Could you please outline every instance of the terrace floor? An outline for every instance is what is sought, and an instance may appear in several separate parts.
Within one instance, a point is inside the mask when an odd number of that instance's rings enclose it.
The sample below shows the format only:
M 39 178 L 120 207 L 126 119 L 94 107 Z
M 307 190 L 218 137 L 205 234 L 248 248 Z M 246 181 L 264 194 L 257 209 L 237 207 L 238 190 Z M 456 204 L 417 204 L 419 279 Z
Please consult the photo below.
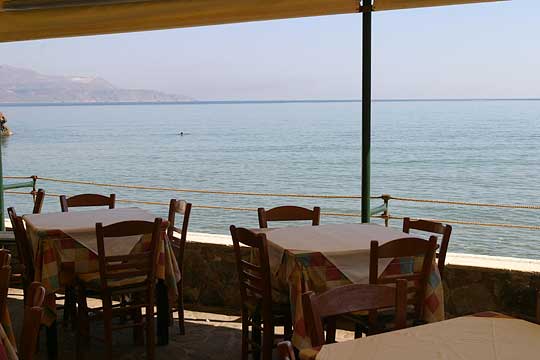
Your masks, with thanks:
M 186 335 L 179 335 L 176 315 L 174 326 L 170 328 L 170 341 L 168 346 L 156 346 L 156 359 L 217 360 L 240 360 L 241 326 L 239 317 L 203 312 L 185 311 L 186 323 Z M 113 357 L 117 360 L 140 359 L 146 359 L 145 348 L 141 346 L 135 346 L 133 343 L 131 329 L 113 333 L 113 339 L 115 348 Z M 73 331 L 59 325 L 59 359 L 76 359 L 75 344 L 75 335 Z M 17 289 L 10 289 L 8 304 L 15 332 L 19 336 L 22 322 L 22 292 Z M 85 352 L 87 359 L 101 359 L 104 354 L 104 345 L 98 340 L 92 340 Z M 42 330 L 40 340 L 40 349 L 37 359 L 46 359 L 45 334 Z M 354 338 L 352 333 L 338 330 L 337 337 L 338 341 Z M 92 334 L 100 334 L 101 323 L 97 323 L 91 328 Z M 96 303 L 89 306 L 96 306 L 100 302 Z M 282 329 L 278 329 L 278 333 L 282 333 Z

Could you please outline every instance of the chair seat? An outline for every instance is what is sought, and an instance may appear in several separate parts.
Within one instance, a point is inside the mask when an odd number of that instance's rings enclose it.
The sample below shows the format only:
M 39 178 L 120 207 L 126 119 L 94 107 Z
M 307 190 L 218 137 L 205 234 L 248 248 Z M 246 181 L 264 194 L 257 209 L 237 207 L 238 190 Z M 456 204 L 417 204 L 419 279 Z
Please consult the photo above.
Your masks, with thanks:
M 289 298 L 288 294 L 283 293 L 276 290 L 272 288 L 272 313 L 274 317 L 282 317 L 290 315 L 291 310 L 290 305 Z M 253 298 L 249 298 L 251 299 L 245 303 L 250 314 L 254 313 L 260 308 L 261 302 Z
M 383 309 L 378 311 L 378 317 L 377 317 L 379 328 L 377 329 L 371 329 L 372 335 L 385 332 L 394 331 L 394 327 L 395 309 Z M 355 324 L 363 333 L 367 333 L 370 329 L 368 315 L 366 312 L 359 312 L 343 315 L 340 318 L 345 321 Z M 414 319 L 415 315 L 414 306 L 408 304 L 407 309 L 407 317 L 406 321 L 407 327 L 417 326 L 425 324 L 425 322 Z
M 145 284 L 147 277 L 143 275 L 144 276 L 139 276 L 128 278 L 116 280 L 108 280 L 108 287 L 114 290 L 119 290 L 124 288 L 128 288 L 140 286 Z M 91 273 L 79 274 L 78 279 L 87 289 L 99 291 L 101 288 L 101 281 L 99 272 L 93 272 Z

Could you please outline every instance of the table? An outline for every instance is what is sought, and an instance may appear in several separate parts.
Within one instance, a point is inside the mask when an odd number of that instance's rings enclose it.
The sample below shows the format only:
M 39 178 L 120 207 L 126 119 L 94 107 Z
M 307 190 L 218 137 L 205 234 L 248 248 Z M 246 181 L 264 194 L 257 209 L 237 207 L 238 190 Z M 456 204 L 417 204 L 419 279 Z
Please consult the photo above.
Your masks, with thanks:
M 33 214 L 24 216 L 28 235 L 34 249 L 36 268 L 36 281 L 40 281 L 45 288 L 47 293 L 44 312 L 44 323 L 49 326 L 47 334 L 51 344 L 56 344 L 56 310 L 54 294 L 72 281 L 77 274 L 99 272 L 97 245 L 95 230 L 95 224 L 100 221 L 104 226 L 121 221 L 136 220 L 149 221 L 153 222 L 156 216 L 150 212 L 139 208 L 119 208 L 117 209 L 103 209 L 87 211 L 76 211 L 64 213 Z M 175 301 L 178 295 L 177 284 L 181 276 L 172 247 L 168 240 L 164 228 L 163 235 L 164 241 L 159 243 L 159 256 L 157 272 L 158 284 L 156 292 L 158 311 L 158 344 L 168 344 L 169 311 L 168 306 L 170 301 Z M 107 241 L 107 253 L 111 255 L 125 255 L 140 248 L 143 242 L 140 237 L 125 237 Z M 54 358 L 56 353 L 49 356 Z
M 457 360 L 469 359 L 480 360 L 489 360 L 496 359 L 501 360 L 532 359 L 537 358 L 540 351 L 540 326 L 526 321 L 503 316 L 489 316 L 484 315 L 463 317 L 382 334 L 335 344 L 324 345 L 319 349 L 305 349 L 300 354 L 300 360 L 325 360 L 330 359 L 351 360 L 361 358 L 376 360 L 392 360 L 399 359 L 430 360 L 434 359 Z
M 301 296 L 303 292 L 310 290 L 320 293 L 332 288 L 352 283 L 369 283 L 369 263 L 370 241 L 377 240 L 380 245 L 393 240 L 411 236 L 399 230 L 374 224 L 331 224 L 329 225 L 261 229 L 253 230 L 259 233 L 265 233 L 268 241 L 270 267 L 277 289 L 284 289 L 288 287 L 292 311 L 294 332 L 292 342 L 298 349 L 311 348 L 311 343 L 305 328 Z M 429 322 L 444 320 L 444 307 L 442 282 L 435 262 L 428 283 L 423 320 Z M 418 271 L 422 265 L 422 258 L 412 259 L 380 259 L 379 270 L 382 276 L 410 273 L 414 267 Z

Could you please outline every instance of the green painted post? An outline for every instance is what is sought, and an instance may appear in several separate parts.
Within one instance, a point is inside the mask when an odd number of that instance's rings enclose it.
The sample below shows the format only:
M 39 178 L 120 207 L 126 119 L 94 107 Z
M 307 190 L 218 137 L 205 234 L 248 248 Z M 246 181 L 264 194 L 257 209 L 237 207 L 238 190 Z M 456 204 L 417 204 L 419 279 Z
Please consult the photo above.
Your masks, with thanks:
M 363 16 L 362 45 L 362 182 L 361 219 L 362 223 L 369 223 L 371 214 L 370 205 L 370 159 L 371 137 L 371 73 L 372 39 L 372 5 L 371 0 L 363 0 L 362 12 Z

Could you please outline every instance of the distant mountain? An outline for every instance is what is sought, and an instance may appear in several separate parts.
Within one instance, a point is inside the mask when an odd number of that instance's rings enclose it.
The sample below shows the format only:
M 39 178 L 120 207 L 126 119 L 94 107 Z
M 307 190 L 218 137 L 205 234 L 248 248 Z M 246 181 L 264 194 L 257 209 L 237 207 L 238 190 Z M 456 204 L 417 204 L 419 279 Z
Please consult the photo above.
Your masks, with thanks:
M 186 96 L 169 94 L 151 90 L 135 89 L 124 89 L 116 87 L 104 79 L 94 77 L 72 76 L 53 76 L 43 75 L 31 70 L 4 65 L 0 65 L 0 103 L 104 103 L 113 102 L 174 102 L 193 101 L 193 99 Z

